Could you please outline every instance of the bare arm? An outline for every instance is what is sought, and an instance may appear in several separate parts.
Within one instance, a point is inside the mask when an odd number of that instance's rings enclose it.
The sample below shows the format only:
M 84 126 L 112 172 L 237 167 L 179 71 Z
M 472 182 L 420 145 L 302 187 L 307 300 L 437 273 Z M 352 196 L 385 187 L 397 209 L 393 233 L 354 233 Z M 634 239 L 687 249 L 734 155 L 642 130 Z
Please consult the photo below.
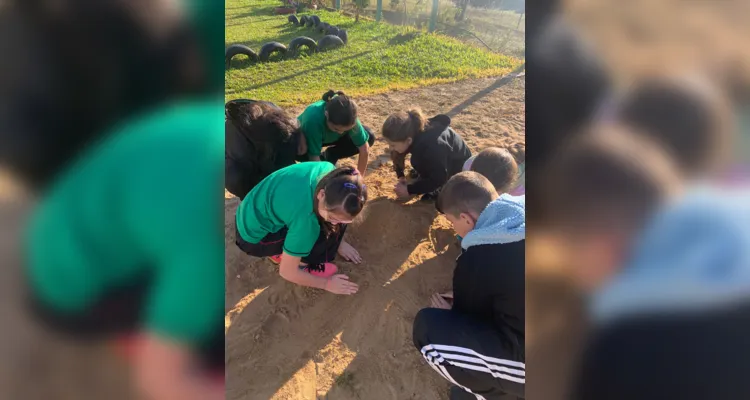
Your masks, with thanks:
M 366 141 L 366 143 L 359 147 L 358 165 L 358 169 L 363 178 L 366 174 L 369 158 L 369 145 Z
M 225 395 L 224 386 L 215 384 L 205 377 L 196 376 L 195 361 L 189 348 L 152 333 L 146 333 L 137 350 L 134 361 L 134 377 L 138 390 L 144 398 L 159 400 L 177 399 L 196 400 L 215 400 L 224 399 Z

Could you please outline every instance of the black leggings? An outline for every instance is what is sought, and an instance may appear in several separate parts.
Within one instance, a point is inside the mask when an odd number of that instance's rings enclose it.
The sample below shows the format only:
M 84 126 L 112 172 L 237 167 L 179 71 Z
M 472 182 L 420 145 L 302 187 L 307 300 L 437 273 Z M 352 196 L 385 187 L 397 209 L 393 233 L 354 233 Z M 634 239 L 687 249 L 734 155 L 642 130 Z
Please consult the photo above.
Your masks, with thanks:
M 328 262 L 332 262 L 335 258 L 339 247 L 341 243 L 346 230 L 347 224 L 339 224 L 337 232 L 327 237 L 321 228 L 320 234 L 309 255 L 302 257 L 302 262 L 311 265 L 316 265 Z M 280 231 L 266 235 L 259 243 L 255 244 L 245 241 L 236 228 L 236 245 L 244 252 L 249 255 L 257 257 L 265 257 L 278 255 L 282 254 L 284 241 L 289 230 L 284 226 Z
M 344 134 L 337 141 L 330 143 L 324 143 L 323 146 L 326 150 L 321 153 L 321 161 L 327 161 L 335 165 L 341 159 L 351 157 L 359 153 L 359 149 L 353 142 L 349 134 Z M 365 126 L 364 128 L 368 133 L 368 138 L 367 142 L 371 147 L 374 143 L 375 137 L 369 128 Z M 309 156 L 308 154 L 298 157 L 298 161 L 309 161 Z

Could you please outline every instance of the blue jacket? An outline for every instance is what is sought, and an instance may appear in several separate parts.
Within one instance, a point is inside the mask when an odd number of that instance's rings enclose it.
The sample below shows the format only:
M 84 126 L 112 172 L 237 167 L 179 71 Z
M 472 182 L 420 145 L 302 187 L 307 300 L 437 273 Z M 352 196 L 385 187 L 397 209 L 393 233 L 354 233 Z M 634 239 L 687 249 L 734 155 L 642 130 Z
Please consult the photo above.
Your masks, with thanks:
M 602 323 L 636 314 L 675 313 L 723 308 L 750 301 L 750 191 L 721 192 L 717 189 L 697 188 L 676 204 L 671 205 L 657 215 L 638 240 L 629 260 L 620 275 L 593 297 L 592 312 L 595 321 Z

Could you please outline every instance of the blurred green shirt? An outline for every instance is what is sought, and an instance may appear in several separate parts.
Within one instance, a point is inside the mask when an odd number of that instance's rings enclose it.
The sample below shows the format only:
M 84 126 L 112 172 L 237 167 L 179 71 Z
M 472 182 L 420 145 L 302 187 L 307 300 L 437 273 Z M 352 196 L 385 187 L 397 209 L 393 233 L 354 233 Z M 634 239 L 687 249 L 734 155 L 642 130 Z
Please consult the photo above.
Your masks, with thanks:
M 370 137 L 358 119 L 356 122 L 356 126 L 342 135 L 328 128 L 325 113 L 325 101 L 321 100 L 307 107 L 303 113 L 298 118 L 301 129 L 305 136 L 308 148 L 308 156 L 320 156 L 323 145 L 331 144 L 339 140 L 344 135 L 349 135 L 356 146 L 359 147 L 365 144 Z
M 42 199 L 29 223 L 25 247 L 28 275 L 34 293 L 43 303 L 63 313 L 83 312 L 113 288 L 146 276 L 151 283 L 143 312 L 145 329 L 182 342 L 198 344 L 208 340 L 222 322 L 224 311 L 224 260 L 222 180 L 224 144 L 223 104 L 219 97 L 216 101 L 179 104 L 140 118 L 117 129 L 101 143 L 92 147 L 59 179 Z
M 334 165 L 327 161 L 300 163 L 278 170 L 267 177 L 249 192 L 238 208 L 236 218 L 238 231 L 244 240 L 251 243 L 258 243 L 268 234 L 277 232 L 287 226 L 288 231 L 283 248 L 286 253 L 293 256 L 302 257 L 308 256 L 320 234 L 320 226 L 314 208 L 315 189 L 321 178 L 335 169 Z

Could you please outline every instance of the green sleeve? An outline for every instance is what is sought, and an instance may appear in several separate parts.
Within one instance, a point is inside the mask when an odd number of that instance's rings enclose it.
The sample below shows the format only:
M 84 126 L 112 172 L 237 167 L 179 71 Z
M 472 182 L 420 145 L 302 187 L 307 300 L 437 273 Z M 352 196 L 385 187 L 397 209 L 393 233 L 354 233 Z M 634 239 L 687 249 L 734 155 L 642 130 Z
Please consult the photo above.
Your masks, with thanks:
M 320 156 L 322 148 L 324 132 L 322 131 L 323 127 L 320 123 L 320 118 L 324 118 L 324 116 L 320 116 L 316 111 L 320 108 L 308 107 L 298 118 L 299 123 L 302 131 L 304 133 L 308 149 L 308 156 Z
M 134 164 L 126 183 L 130 189 L 126 207 L 130 230 L 150 261 L 154 281 L 145 306 L 145 329 L 176 341 L 193 344 L 201 344 L 213 337 L 222 326 L 224 311 L 224 251 L 222 181 L 223 147 L 222 126 L 219 113 L 215 119 L 217 124 L 204 124 L 195 128 L 216 132 L 209 143 L 205 140 L 187 145 L 185 149 L 150 153 Z
M 367 132 L 364 128 L 360 121 L 357 119 L 355 127 L 351 130 L 348 133 L 356 147 L 360 147 L 365 144 L 369 140 L 369 136 Z
M 296 219 L 288 226 L 288 233 L 285 239 L 283 249 L 286 253 L 293 256 L 302 257 L 308 256 L 320 234 L 320 226 L 315 215 L 306 215 Z

